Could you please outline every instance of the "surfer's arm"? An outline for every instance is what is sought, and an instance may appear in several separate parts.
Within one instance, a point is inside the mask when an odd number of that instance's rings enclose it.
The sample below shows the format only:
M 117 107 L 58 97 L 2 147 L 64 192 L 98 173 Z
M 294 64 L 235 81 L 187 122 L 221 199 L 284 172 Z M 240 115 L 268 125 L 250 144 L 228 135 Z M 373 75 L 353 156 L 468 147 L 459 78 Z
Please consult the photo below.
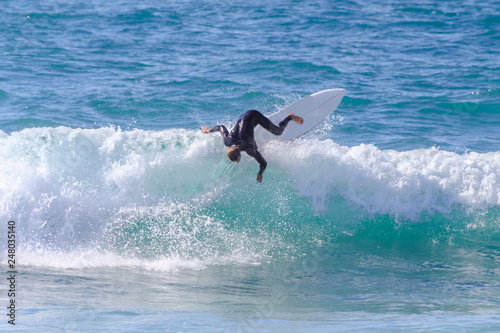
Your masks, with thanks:
M 209 133 L 216 132 L 220 132 L 224 139 L 225 138 L 229 135 L 229 134 L 225 126 L 223 125 L 218 125 L 211 129 L 207 129 L 209 128 L 205 126 L 202 126 L 202 133 L 208 134 Z
M 216 126 L 210 130 L 210 133 L 215 132 L 220 132 L 223 138 L 225 138 L 229 135 L 228 131 L 224 125 L 219 125 L 217 126 Z
M 257 162 L 259 163 L 260 167 L 257 178 L 257 181 L 261 182 L 262 180 L 262 175 L 267 166 L 267 162 L 266 161 L 263 157 L 257 150 L 252 148 L 253 149 L 248 149 L 246 150 L 247 154 L 256 159 Z

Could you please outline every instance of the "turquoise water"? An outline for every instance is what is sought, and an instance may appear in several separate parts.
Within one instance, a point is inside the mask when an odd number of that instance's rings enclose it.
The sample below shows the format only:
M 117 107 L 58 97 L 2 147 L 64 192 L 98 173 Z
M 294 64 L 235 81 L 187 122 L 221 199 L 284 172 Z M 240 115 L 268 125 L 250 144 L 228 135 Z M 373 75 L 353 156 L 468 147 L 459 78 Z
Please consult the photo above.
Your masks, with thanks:
M 466 331 L 493 332 L 500 330 L 500 54 L 500 5 L 494 2 L 411 1 L 240 1 L 52 1 L 0 1 L 0 203 L 2 270 L 7 278 L 7 220 L 16 221 L 16 331 L 77 331 L 331 332 Z M 200 126 L 233 125 L 239 114 L 251 108 L 269 114 L 309 94 L 329 88 L 346 88 L 346 94 L 340 106 L 325 122 L 299 140 L 289 143 L 273 142 L 261 149 L 268 163 L 262 184 L 255 184 L 258 163 L 245 156 L 221 178 L 228 163 L 220 135 L 202 135 Z M 6 308 L 9 301 L 6 282 L 0 299 Z M 4 315 L 0 330 L 12 331 Z

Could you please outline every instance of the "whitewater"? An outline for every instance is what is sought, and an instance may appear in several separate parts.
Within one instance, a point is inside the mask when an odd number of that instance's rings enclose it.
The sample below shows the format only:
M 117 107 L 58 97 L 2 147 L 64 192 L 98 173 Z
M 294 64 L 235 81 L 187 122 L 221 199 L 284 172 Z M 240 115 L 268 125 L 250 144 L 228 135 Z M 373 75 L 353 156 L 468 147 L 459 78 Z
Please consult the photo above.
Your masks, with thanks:
M 221 168 L 227 164 L 220 135 L 203 135 L 201 131 L 177 129 L 158 131 L 131 130 L 127 131 L 112 127 L 90 130 L 59 127 L 28 129 L 8 135 L 3 133 L 0 140 L 1 218 L 19 220 L 20 242 L 23 246 L 21 261 L 31 265 L 44 265 L 52 261 L 52 266 L 62 268 L 132 265 L 140 261 L 146 267 L 159 258 L 166 261 L 165 266 L 153 265 L 155 269 L 171 270 L 184 265 L 181 258 L 200 266 L 231 261 L 251 262 L 283 245 L 286 251 L 292 251 L 293 245 L 276 243 L 265 233 L 254 238 L 236 234 L 226 227 L 230 223 L 254 224 L 254 220 L 264 223 L 301 214 L 324 215 L 330 223 L 345 223 L 346 216 L 337 217 L 339 200 L 343 210 L 351 210 L 353 215 L 368 216 L 386 215 L 400 223 L 418 223 L 422 216 L 449 215 L 455 212 L 476 216 L 490 210 L 496 211 L 500 204 L 500 152 L 455 154 L 434 148 L 405 151 L 381 150 L 374 145 L 342 146 L 328 139 L 322 140 L 313 136 L 287 143 L 275 141 L 261 149 L 270 164 L 264 187 L 253 184 L 256 162 L 248 157 L 227 174 Z M 120 256 L 118 261 L 103 257 L 101 261 L 88 262 L 86 251 L 105 251 L 110 256 Z M 224 218 L 211 210 L 220 210 L 221 201 L 228 201 Z M 264 207 L 254 210 L 241 206 Z M 274 233 L 282 233 L 279 224 Z M 51 256 L 47 261 L 40 257 Z

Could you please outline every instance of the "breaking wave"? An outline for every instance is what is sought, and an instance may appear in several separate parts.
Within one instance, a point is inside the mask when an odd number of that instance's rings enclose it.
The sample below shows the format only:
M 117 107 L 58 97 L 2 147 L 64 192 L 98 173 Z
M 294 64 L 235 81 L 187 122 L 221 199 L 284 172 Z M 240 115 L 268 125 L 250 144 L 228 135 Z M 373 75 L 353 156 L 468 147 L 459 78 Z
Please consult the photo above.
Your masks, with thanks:
M 27 265 L 72 268 L 109 266 L 129 266 L 161 270 L 173 270 L 185 267 L 201 269 L 207 265 L 234 263 L 252 264 L 274 255 L 289 255 L 337 241 L 342 234 L 355 235 L 358 230 L 369 228 L 370 222 L 381 218 L 391 225 L 400 223 L 423 224 L 430 220 L 435 224 L 447 222 L 448 227 L 438 228 L 439 234 L 454 224 L 458 232 L 481 227 L 498 232 L 498 208 L 500 204 L 500 152 L 459 154 L 434 148 L 405 151 L 381 150 L 374 145 L 341 146 L 332 141 L 309 137 L 287 143 L 275 141 L 262 148 L 262 152 L 268 162 L 263 184 L 256 184 L 257 162 L 246 157 L 237 165 L 229 165 L 219 135 L 205 135 L 193 130 L 173 129 L 162 131 L 123 131 L 118 128 L 78 129 L 60 128 L 32 128 L 0 136 L 0 216 L 3 221 L 16 220 L 20 263 Z M 440 235 L 430 235 L 429 240 Z

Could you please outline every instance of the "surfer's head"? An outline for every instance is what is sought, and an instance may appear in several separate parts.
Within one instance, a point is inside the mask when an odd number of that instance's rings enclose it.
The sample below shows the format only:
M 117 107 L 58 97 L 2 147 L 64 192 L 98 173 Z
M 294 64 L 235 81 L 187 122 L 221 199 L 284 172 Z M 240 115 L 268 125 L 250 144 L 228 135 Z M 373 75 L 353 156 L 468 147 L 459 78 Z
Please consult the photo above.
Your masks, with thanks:
M 235 145 L 237 146 L 232 146 L 228 149 L 227 154 L 228 158 L 232 161 L 235 162 L 239 162 L 241 157 L 241 151 L 239 148 L 239 146 Z

